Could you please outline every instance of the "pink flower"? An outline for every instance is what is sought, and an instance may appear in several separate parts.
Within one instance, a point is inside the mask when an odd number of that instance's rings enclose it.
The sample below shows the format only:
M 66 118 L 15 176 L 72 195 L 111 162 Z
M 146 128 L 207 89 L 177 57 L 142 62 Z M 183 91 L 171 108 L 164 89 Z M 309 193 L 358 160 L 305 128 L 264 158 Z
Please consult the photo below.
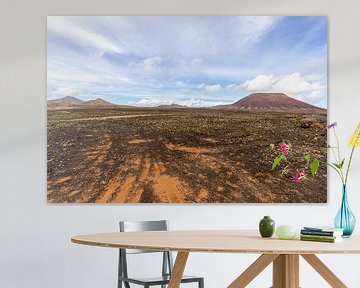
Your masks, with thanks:
M 280 143 L 279 145 L 281 150 L 284 155 L 287 155 L 289 152 L 288 147 L 289 146 L 284 143 Z
M 295 183 L 299 183 L 301 179 L 305 177 L 305 170 L 303 169 L 298 169 L 298 171 L 297 169 L 293 178 L 293 180 Z

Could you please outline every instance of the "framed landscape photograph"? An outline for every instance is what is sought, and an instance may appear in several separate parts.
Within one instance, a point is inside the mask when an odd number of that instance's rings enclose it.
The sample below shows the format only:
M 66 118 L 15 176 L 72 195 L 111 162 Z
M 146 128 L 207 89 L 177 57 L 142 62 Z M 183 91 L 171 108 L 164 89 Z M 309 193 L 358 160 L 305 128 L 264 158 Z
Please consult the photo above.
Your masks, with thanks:
M 322 16 L 47 16 L 47 199 L 49 203 L 327 203 L 327 174 L 326 163 L 327 145 L 327 18 Z M 314 158 L 319 164 L 315 172 L 310 165 Z M 287 158 L 287 151 L 298 161 L 290 163 Z

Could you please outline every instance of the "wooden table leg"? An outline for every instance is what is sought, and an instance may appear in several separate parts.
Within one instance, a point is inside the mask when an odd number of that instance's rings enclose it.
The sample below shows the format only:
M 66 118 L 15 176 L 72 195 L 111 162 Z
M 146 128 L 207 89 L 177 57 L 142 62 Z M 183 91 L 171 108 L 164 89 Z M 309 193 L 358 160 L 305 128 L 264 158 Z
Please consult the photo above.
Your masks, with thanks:
M 263 254 L 244 271 L 239 277 L 228 286 L 228 288 L 243 288 L 245 287 L 258 275 L 270 264 L 280 255 L 274 254 Z
M 227 288 L 244 288 L 272 262 L 273 262 L 273 284 L 272 288 L 299 288 L 299 255 L 295 254 L 283 254 L 279 255 L 263 254 L 252 264 L 233 282 Z M 324 278 L 331 287 L 336 288 L 348 288 L 317 256 L 311 254 L 302 254 L 301 256 Z
M 178 252 L 176 258 L 173 269 L 168 287 L 169 288 L 179 288 L 186 264 L 188 258 L 189 252 Z
M 338 288 L 347 288 L 347 286 L 329 269 L 316 255 L 312 254 L 302 254 L 301 256 L 316 270 L 331 287 Z
M 281 254 L 278 258 L 274 260 L 273 265 L 273 288 L 299 288 L 299 255 L 287 254 Z
M 288 255 L 288 259 L 289 275 L 289 287 L 292 288 L 299 288 L 299 255 Z

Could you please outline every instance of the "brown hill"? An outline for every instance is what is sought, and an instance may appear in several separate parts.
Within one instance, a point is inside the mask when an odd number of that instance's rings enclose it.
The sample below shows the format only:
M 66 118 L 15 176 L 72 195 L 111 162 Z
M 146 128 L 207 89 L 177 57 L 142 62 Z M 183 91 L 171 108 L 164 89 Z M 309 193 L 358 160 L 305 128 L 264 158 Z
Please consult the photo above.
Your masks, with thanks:
M 117 106 L 117 105 L 104 100 L 100 98 L 98 98 L 94 100 L 84 101 L 75 97 L 70 96 L 66 96 L 61 98 L 53 100 L 49 100 L 47 101 L 48 109 L 53 110 L 65 109 L 86 108 L 101 108 L 113 106 Z
M 104 100 L 100 98 L 98 98 L 94 100 L 90 100 L 83 103 L 84 105 L 91 106 L 112 106 L 116 105 L 112 103 Z
M 218 108 L 226 109 L 230 109 L 250 111 L 266 111 L 283 112 L 306 113 L 319 113 L 321 114 L 326 113 L 326 109 L 321 108 L 307 103 L 290 97 L 283 93 L 254 93 L 249 95 L 230 105 L 226 105 L 218 106 Z
M 82 100 L 72 96 L 66 96 L 61 98 L 52 100 L 48 100 L 47 104 L 56 104 L 69 105 L 73 105 L 82 104 L 86 102 Z

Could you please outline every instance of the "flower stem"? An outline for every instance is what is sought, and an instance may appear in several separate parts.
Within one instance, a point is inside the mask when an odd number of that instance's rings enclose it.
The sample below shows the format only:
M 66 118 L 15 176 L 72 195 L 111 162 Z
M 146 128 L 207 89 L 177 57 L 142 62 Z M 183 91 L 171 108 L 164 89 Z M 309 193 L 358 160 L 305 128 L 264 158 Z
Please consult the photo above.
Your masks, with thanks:
M 341 158 L 342 160 L 340 152 L 339 139 L 336 132 L 335 128 L 333 128 L 334 134 L 336 139 L 337 145 L 338 159 L 339 163 L 338 163 L 339 165 L 341 160 L 342 162 Z
M 333 128 L 333 130 L 336 140 L 337 145 L 338 159 L 337 164 L 340 165 L 342 161 L 340 150 L 339 139 L 336 132 L 335 128 Z M 341 180 L 343 184 L 346 184 L 345 180 L 344 182 L 344 177 L 342 167 L 341 168 L 337 170 L 340 176 Z M 335 154 L 334 152 L 335 160 L 336 158 Z M 333 150 L 332 148 L 331 150 Z
M 347 183 L 349 171 L 353 156 L 353 155 L 356 145 L 354 144 L 352 148 L 349 160 L 347 167 L 346 175 L 344 184 L 346 185 Z M 360 136 L 360 132 L 359 132 L 356 138 L 355 144 L 356 142 L 359 138 Z
M 337 164 L 341 163 L 340 162 L 340 160 L 338 160 L 336 154 L 334 150 L 334 148 L 330 148 L 331 151 Z
M 349 171 L 352 160 L 353 154 L 355 149 L 355 145 L 354 145 L 351 151 L 350 157 L 349 160 L 347 167 L 346 175 L 344 184 L 346 185 L 347 183 Z

